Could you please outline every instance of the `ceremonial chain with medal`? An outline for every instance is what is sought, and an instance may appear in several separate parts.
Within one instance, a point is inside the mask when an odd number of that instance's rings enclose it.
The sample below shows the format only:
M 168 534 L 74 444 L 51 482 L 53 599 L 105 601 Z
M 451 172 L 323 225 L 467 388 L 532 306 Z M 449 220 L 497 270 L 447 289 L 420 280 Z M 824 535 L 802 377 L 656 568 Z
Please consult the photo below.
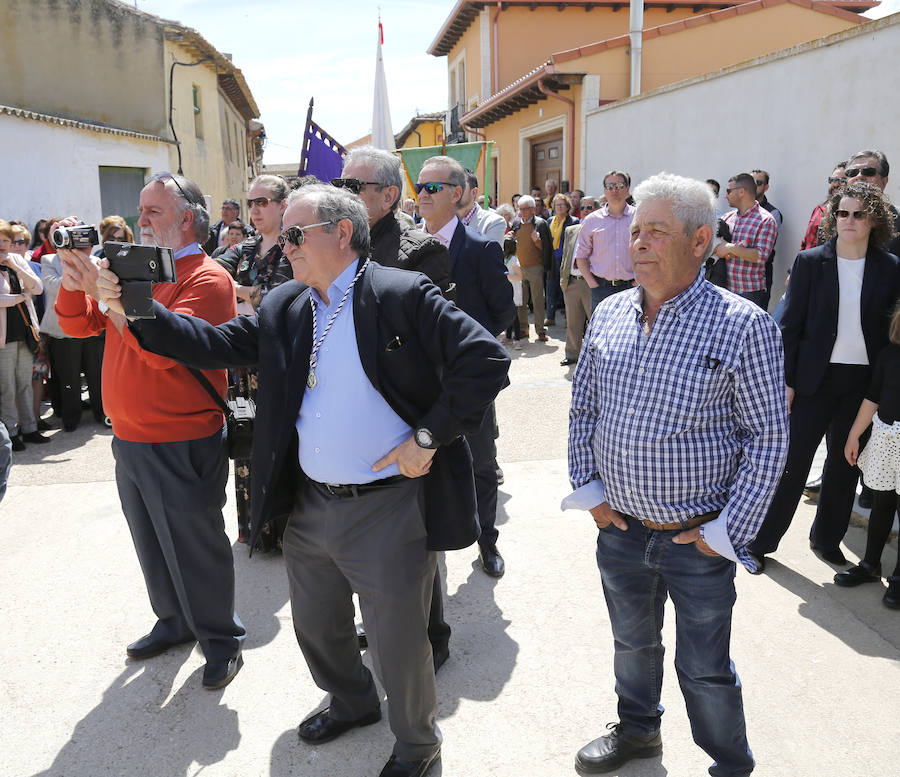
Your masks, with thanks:
M 317 378 L 315 371 L 318 359 L 318 351 L 325 339 L 357 281 L 362 275 L 371 260 L 367 258 L 347 288 L 336 309 L 329 319 L 321 336 L 317 340 L 317 317 L 316 310 L 317 306 L 315 300 L 310 299 L 312 318 L 312 347 L 309 359 L 309 370 L 306 383 L 309 389 L 314 389 L 317 385 Z

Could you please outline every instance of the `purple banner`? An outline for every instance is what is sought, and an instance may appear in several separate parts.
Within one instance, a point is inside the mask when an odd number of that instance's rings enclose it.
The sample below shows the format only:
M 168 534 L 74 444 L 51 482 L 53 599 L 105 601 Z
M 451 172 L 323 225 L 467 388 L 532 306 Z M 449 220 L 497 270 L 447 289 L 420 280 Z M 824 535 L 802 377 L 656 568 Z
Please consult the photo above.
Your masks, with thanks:
M 343 159 L 341 151 L 336 148 L 327 140 L 319 135 L 320 129 L 314 122 L 310 122 L 307 132 L 308 142 L 305 170 L 300 170 L 300 175 L 313 175 L 321 181 L 328 183 L 334 178 L 340 177 L 343 166 Z

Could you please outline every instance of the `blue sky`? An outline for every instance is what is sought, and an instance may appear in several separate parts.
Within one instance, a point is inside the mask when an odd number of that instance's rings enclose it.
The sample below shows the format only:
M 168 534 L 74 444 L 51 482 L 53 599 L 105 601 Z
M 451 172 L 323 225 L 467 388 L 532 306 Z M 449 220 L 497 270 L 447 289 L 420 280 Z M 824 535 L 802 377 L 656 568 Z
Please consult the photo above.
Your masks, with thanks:
M 310 96 L 315 98 L 314 118 L 339 141 L 346 143 L 369 133 L 371 127 L 378 14 L 380 9 L 385 32 L 384 57 L 393 127 L 396 133 L 417 113 L 441 110 L 447 107 L 446 58 L 434 58 L 424 53 L 454 6 L 454 0 L 385 0 L 380 3 L 361 0 L 188 0 L 136 0 L 137 8 L 196 29 L 220 51 L 232 53 L 234 63 L 242 70 L 258 104 L 268 137 L 264 161 L 268 164 L 299 161 L 299 144 Z M 879 8 L 865 14 L 875 19 L 900 10 L 900 0 L 884 0 Z
M 346 143 L 369 133 L 371 127 L 379 3 L 359 0 L 334 0 L 330 2 L 304 0 L 136 0 L 139 9 L 194 28 L 219 50 L 233 54 L 234 64 L 242 70 L 259 107 L 268 138 L 264 161 L 268 164 L 300 161 L 299 143 L 310 97 L 315 97 L 314 118 L 339 141 Z M 385 37 L 383 50 L 394 132 L 399 132 L 416 112 L 430 112 L 447 108 L 446 59 L 428 56 L 425 52 L 455 3 L 450 0 L 385 0 L 380 5 Z

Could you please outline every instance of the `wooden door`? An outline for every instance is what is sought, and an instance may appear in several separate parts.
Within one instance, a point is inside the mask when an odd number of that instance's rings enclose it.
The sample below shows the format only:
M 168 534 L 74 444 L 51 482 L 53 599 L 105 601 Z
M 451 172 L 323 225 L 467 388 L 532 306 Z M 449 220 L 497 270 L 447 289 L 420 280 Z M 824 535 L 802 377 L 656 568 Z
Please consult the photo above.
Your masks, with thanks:
M 550 178 L 556 179 L 559 184 L 561 180 L 563 145 L 563 136 L 561 130 L 551 134 L 532 139 L 531 160 L 531 180 L 530 185 L 540 187 L 543 193 L 545 181 Z

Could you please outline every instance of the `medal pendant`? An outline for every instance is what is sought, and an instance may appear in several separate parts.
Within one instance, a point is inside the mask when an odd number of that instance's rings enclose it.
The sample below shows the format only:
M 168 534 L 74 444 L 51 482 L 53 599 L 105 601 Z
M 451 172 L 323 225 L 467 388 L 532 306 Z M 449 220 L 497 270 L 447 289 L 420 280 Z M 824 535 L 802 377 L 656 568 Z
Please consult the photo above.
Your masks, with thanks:
M 309 389 L 314 389 L 317 384 L 317 378 L 314 369 L 310 368 L 307 379 L 306 383 Z

